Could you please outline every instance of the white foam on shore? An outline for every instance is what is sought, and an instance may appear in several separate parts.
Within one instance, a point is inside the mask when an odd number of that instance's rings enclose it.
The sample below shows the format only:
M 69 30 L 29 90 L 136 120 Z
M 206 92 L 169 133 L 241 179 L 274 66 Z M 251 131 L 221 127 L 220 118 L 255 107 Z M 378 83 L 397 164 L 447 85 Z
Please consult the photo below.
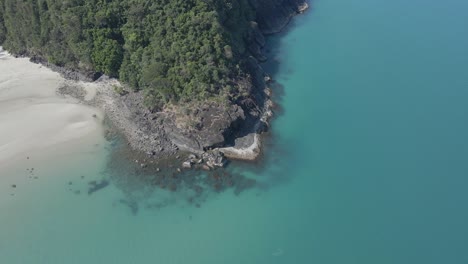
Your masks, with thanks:
M 57 95 L 56 90 L 64 80 L 60 75 L 40 65 L 32 63 L 26 58 L 15 58 L 0 48 L 0 173 L 2 168 L 10 165 L 17 160 L 21 160 L 32 155 L 50 156 L 59 155 L 65 150 L 73 151 L 96 143 L 102 136 L 102 121 L 103 114 L 100 110 L 81 104 L 77 100 L 70 98 L 64 98 Z

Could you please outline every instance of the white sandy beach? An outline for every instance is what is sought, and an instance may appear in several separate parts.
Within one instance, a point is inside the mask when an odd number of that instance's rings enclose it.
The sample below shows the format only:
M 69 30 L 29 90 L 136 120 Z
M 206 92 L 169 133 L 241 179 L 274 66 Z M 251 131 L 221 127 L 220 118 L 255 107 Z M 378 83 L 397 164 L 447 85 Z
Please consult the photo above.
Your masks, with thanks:
M 64 80 L 60 75 L 40 65 L 32 63 L 26 58 L 14 58 L 0 48 L 0 173 L 2 168 L 18 160 L 23 160 L 30 156 L 54 156 L 75 151 L 85 151 L 84 147 L 96 144 L 102 137 L 102 112 L 97 109 L 81 104 L 75 99 L 59 97 L 55 91 Z

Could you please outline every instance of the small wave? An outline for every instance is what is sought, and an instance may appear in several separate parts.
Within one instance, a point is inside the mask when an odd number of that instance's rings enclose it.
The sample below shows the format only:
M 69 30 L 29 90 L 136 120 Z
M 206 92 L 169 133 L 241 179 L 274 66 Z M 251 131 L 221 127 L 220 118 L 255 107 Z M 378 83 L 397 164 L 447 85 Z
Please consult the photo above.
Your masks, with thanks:
M 273 255 L 271 256 L 277 257 L 282 256 L 284 254 L 284 250 L 280 248 L 279 248 L 271 254 Z

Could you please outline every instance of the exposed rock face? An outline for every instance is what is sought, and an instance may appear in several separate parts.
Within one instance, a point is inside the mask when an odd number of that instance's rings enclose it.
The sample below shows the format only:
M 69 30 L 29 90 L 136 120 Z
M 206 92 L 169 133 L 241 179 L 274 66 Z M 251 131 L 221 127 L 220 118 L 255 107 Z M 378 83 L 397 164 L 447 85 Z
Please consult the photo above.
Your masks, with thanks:
M 257 15 L 257 21 L 259 25 L 261 31 L 265 34 L 271 34 L 279 32 L 287 25 L 292 17 L 296 14 L 304 12 L 308 7 L 306 0 L 250 0 L 251 5 L 256 9 Z
M 192 117 L 194 123 L 194 127 L 187 129 L 179 127 L 173 122 L 165 126 L 166 133 L 173 143 L 182 149 L 197 153 L 210 149 L 223 146 L 226 144 L 227 139 L 238 127 L 245 119 L 244 111 L 239 105 L 227 105 L 212 103 L 201 107 Z

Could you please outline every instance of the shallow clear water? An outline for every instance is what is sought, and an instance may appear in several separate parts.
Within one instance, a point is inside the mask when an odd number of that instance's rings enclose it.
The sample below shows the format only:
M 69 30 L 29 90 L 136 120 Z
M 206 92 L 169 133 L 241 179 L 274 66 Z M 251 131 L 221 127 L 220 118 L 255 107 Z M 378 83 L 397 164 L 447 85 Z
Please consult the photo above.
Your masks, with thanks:
M 52 162 L 27 163 L 1 172 L 19 187 L 0 186 L 0 263 L 18 264 L 29 263 L 257 263 L 468 263 L 468 194 L 466 190 L 468 183 L 468 49 L 468 2 L 453 0 L 442 1 L 316 0 L 310 13 L 297 18 L 289 33 L 276 39 L 280 64 L 275 77 L 284 88 L 275 90 L 284 113 L 274 123 L 273 138 L 265 171 L 244 173 L 266 184 L 266 188 L 249 190 L 236 197 L 231 191 L 209 197 L 200 208 L 189 206 L 177 196 L 139 189 L 137 200 L 142 201 L 136 216 L 120 200 L 129 196 L 113 185 L 87 196 L 87 181 L 110 178 L 106 170 L 107 148 L 90 149 L 90 153 L 69 153 Z M 38 179 L 30 179 L 26 169 L 34 165 Z M 162 201 L 166 205 L 159 209 L 144 207 Z

